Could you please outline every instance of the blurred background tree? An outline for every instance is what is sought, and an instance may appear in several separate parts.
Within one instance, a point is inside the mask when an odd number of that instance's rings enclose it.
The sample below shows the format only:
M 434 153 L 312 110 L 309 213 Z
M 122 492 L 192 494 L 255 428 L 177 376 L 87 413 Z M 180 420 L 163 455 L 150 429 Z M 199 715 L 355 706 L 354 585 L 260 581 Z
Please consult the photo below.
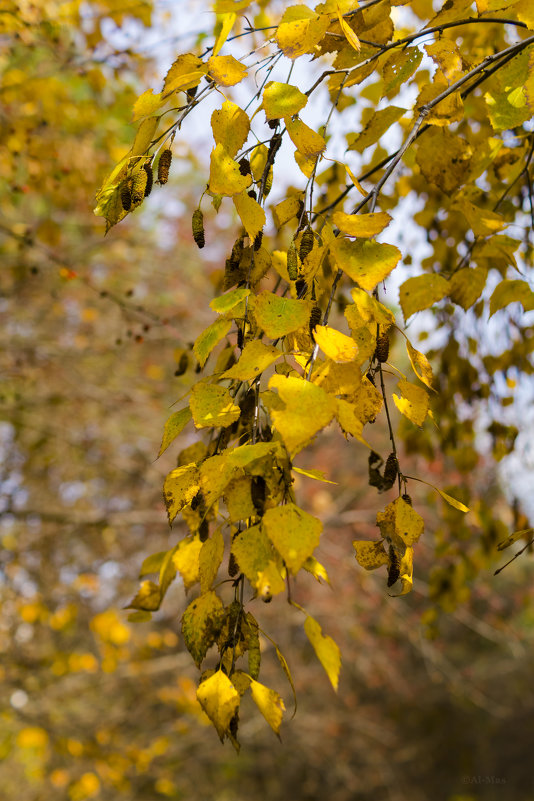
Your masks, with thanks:
M 527 527 L 521 508 L 507 504 L 492 456 L 479 453 L 469 425 L 459 448 L 476 454 L 477 470 L 454 454 L 433 456 L 429 469 L 443 485 L 471 484 L 482 501 L 469 521 L 422 490 L 413 498 L 428 523 L 414 595 L 402 600 L 385 597 L 382 577 L 363 573 L 351 556 L 351 540 L 375 536 L 376 496 L 367 485 L 367 465 L 334 432 L 323 435 L 305 458 L 339 484 L 319 485 L 302 476 L 295 484 L 303 505 L 326 522 L 318 557 L 334 578 L 333 592 L 311 579 L 297 585 L 299 600 L 324 622 L 342 649 L 343 665 L 339 698 L 333 694 L 303 635 L 297 613 L 278 598 L 261 613 L 289 662 L 298 694 L 298 714 L 283 724 L 281 746 L 252 707 L 241 731 L 246 744 L 240 756 L 220 746 L 195 698 L 195 670 L 180 641 L 179 620 L 187 601 L 178 583 L 150 623 L 131 625 L 122 609 L 135 591 L 139 567 L 146 553 L 168 549 L 172 543 L 161 495 L 163 477 L 173 465 L 172 454 L 155 461 L 168 409 L 193 383 L 195 364 L 188 346 L 213 317 L 207 305 L 220 278 L 220 264 L 234 239 L 229 220 L 212 216 L 217 236 L 200 263 L 188 229 L 205 179 L 197 161 L 198 149 L 181 140 L 181 165 L 162 201 L 146 206 L 103 238 L 102 224 L 91 212 L 94 190 L 131 143 L 131 107 L 136 96 L 159 76 L 158 43 L 169 21 L 167 5 L 122 0 L 9 2 L 0 12 L 1 105 L 0 198 L 2 369 L 0 406 L 1 618 L 0 784 L 6 801 L 191 798 L 237 801 L 251 797 L 344 800 L 382 797 L 398 801 L 436 797 L 454 801 L 508 797 L 524 801 L 534 798 L 531 770 L 533 595 L 530 559 L 518 560 L 495 579 L 496 544 L 511 527 Z M 290 709 L 292 695 L 268 640 L 262 640 L 267 683 L 283 695 Z M 414 472 L 428 469 L 419 456 L 413 455 Z

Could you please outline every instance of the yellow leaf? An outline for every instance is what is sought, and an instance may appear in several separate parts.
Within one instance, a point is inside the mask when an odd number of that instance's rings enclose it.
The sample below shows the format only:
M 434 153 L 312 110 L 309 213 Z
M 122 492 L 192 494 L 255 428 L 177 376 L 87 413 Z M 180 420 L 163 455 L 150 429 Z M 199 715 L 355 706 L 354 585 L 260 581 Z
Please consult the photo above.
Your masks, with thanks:
M 166 85 L 166 89 L 162 94 L 163 100 L 166 100 L 173 94 L 180 91 L 184 91 L 198 86 L 205 74 L 204 70 L 201 71 L 196 71 L 177 76 L 175 79 Z
M 239 165 L 229 154 L 223 144 L 217 144 L 211 153 L 209 187 L 209 191 L 216 195 L 232 196 L 245 190 L 251 185 L 252 179 L 250 175 L 242 175 L 240 171 Z
M 350 362 L 354 361 L 358 353 L 358 347 L 354 339 L 328 326 L 317 325 L 314 329 L 314 338 L 316 343 L 327 357 L 338 363 Z
M 163 436 L 158 458 L 166 449 L 181 432 L 191 418 L 190 408 L 186 407 L 185 408 L 176 412 L 169 417 L 165 424 Z
M 371 291 L 391 273 L 401 258 L 401 252 L 394 246 L 375 242 L 371 240 L 359 240 L 353 241 L 341 238 L 337 238 L 331 247 L 331 251 L 338 266 L 362 288 Z
M 228 484 L 235 476 L 236 470 L 234 466 L 228 463 L 228 454 L 225 452 L 206 459 L 202 463 L 200 467 L 200 483 L 206 506 L 208 508 L 214 504 L 223 494 Z
M 422 426 L 426 418 L 429 407 L 429 400 L 428 393 L 424 389 L 413 384 L 401 378 L 398 384 L 399 389 L 402 393 L 402 397 L 398 397 L 394 392 L 393 397 L 395 404 L 399 410 L 404 415 L 417 426 Z
M 483 267 L 467 267 L 459 270 L 453 274 L 449 282 L 449 295 L 452 301 L 460 306 L 465 310 L 471 308 L 481 295 L 486 283 L 488 271 Z
M 361 133 L 353 135 L 347 138 L 349 147 L 348 150 L 356 150 L 361 153 L 366 148 L 371 145 L 376 143 L 381 136 L 405 113 L 406 109 L 394 106 L 389 106 L 378 111 L 374 112 Z
M 442 276 L 438 274 L 425 274 L 407 279 L 400 287 L 399 292 L 399 298 L 405 321 L 412 315 L 419 311 L 429 308 L 449 294 L 449 282 Z
M 425 136 L 419 139 L 416 149 L 416 161 L 425 179 L 438 187 L 446 194 L 450 194 L 464 184 L 469 179 L 469 170 L 473 154 L 472 146 L 456 132 L 451 132 L 446 128 L 434 127 L 425 132 Z
M 371 295 L 358 287 L 351 289 L 351 295 L 361 320 L 363 324 L 375 323 L 380 326 L 381 330 L 385 331 L 395 324 L 395 318 L 391 311 Z M 348 314 L 345 312 L 351 328 L 356 328 L 356 325 L 352 325 Z
M 329 20 L 328 15 L 318 15 L 304 5 L 296 5 L 288 7 L 285 12 L 277 29 L 276 38 L 277 45 L 287 58 L 295 59 L 308 52 L 313 52 L 316 45 L 320 42 L 329 26 Z
M 264 89 L 262 106 L 265 112 L 267 120 L 290 117 L 298 113 L 306 104 L 308 100 L 307 96 L 301 92 L 298 88 L 289 84 L 272 81 L 269 81 Z
M 413 586 L 413 548 L 407 547 L 400 561 L 399 570 L 402 587 L 399 595 L 402 596 L 409 593 Z
M 284 703 L 279 694 L 254 680 L 252 680 L 250 686 L 252 697 L 265 719 L 277 735 L 278 735 L 285 707 Z
M 364 540 L 356 540 L 352 543 L 356 552 L 355 557 L 359 564 L 366 570 L 374 570 L 384 565 L 388 564 L 388 556 L 383 545 L 382 541 L 377 542 Z
M 339 648 L 331 637 L 323 635 L 321 628 L 318 622 L 310 616 L 307 616 L 304 626 L 305 632 L 335 691 L 337 691 L 341 664 L 341 657 Z
M 307 178 L 311 178 L 315 168 L 316 164 L 316 157 L 307 157 L 299 151 L 297 149 L 294 154 L 295 161 L 302 172 Z
M 266 534 L 258 524 L 245 529 L 237 534 L 232 541 L 231 550 L 237 560 L 239 567 L 253 587 L 257 587 L 259 576 L 276 557 L 271 543 Z
M 384 87 L 382 91 L 382 97 L 386 96 L 390 98 L 394 97 L 397 93 L 401 85 L 406 83 L 414 72 L 416 71 L 421 61 L 423 54 L 417 47 L 409 47 L 400 51 L 394 51 L 383 67 L 382 75 L 383 79 Z
M 219 567 L 222 561 L 224 550 L 224 539 L 219 527 L 214 532 L 212 536 L 203 543 L 200 552 L 198 561 L 201 593 L 204 593 L 210 590 L 214 580 L 216 579 Z
M 323 524 L 318 520 L 292 503 L 288 504 L 268 509 L 265 513 L 262 520 L 262 527 L 281 556 L 290 572 L 296 575 L 308 557 L 310 557 L 319 543 Z
M 348 175 L 360 194 L 364 197 L 367 197 L 367 192 L 364 190 L 356 177 L 349 167 L 345 164 L 345 168 Z
M 181 575 L 186 591 L 200 580 L 200 567 L 199 563 L 200 555 L 203 545 L 197 535 L 187 537 L 180 541 L 174 550 L 172 557 L 172 561 L 175 568 Z
M 434 485 L 422 479 L 413 477 L 406 477 L 412 479 L 410 480 L 415 480 L 425 484 L 433 489 L 450 505 L 454 508 L 465 513 L 470 511 L 468 507 L 461 502 L 457 500 L 440 489 Z
M 266 345 L 259 340 L 252 340 L 246 344 L 237 363 L 224 373 L 221 378 L 231 378 L 245 381 L 252 380 L 259 375 L 283 355 L 281 351 L 275 347 Z
M 189 604 L 182 616 L 182 632 L 185 644 L 199 668 L 210 646 L 215 642 L 224 619 L 224 607 L 222 601 L 212 590 L 201 595 Z
M 281 297 L 265 290 L 258 295 L 251 298 L 251 306 L 256 321 L 268 337 L 275 339 L 282 337 L 302 327 L 307 326 L 310 312 L 310 305 L 307 301 Z
M 455 122 L 462 120 L 464 112 L 463 103 L 459 90 L 446 97 L 433 107 L 430 112 L 425 118 L 425 124 L 432 124 L 442 126 L 447 126 Z M 423 86 L 417 99 L 414 113 L 419 113 L 422 108 L 426 106 L 449 88 L 449 83 L 439 69 L 435 73 L 433 82 Z
M 250 294 L 250 289 L 239 287 L 228 292 L 210 301 L 210 308 L 214 311 L 220 314 L 225 314 L 236 306 Z
M 498 311 L 511 303 L 520 302 L 525 312 L 534 310 L 534 293 L 526 281 L 518 280 L 503 280 L 496 287 L 490 299 L 490 317 Z
M 518 540 L 523 538 L 527 539 L 531 539 L 534 535 L 534 529 L 532 528 L 525 529 L 516 531 L 511 534 L 504 540 L 498 543 L 497 548 L 500 552 L 501 551 L 507 548 Z
M 284 591 L 286 587 L 285 582 L 281 574 L 280 569 L 273 560 L 269 561 L 264 570 L 258 572 L 256 583 L 257 595 L 264 600 L 269 600 L 273 595 L 278 594 Z
M 426 356 L 414 348 L 408 340 L 406 340 L 407 350 L 412 367 L 417 377 L 427 386 L 432 389 L 433 374 L 431 366 Z
M 228 427 L 238 419 L 240 415 L 239 406 L 235 405 L 228 389 L 218 385 L 199 383 L 194 386 L 191 392 L 190 405 L 194 423 L 197 428 L 214 427 Z
M 239 707 L 240 697 L 232 682 L 222 671 L 219 670 L 200 684 L 197 690 L 197 698 L 200 704 L 214 725 L 221 740 L 230 732 L 230 723 Z
M 396 534 L 406 546 L 412 546 L 418 541 L 424 530 L 424 522 L 422 517 L 414 510 L 412 506 L 401 498 L 398 498 L 390 505 L 394 512 L 394 525 Z
M 227 155 L 233 158 L 242 147 L 246 141 L 249 133 L 250 125 L 250 121 L 248 115 L 236 104 L 230 101 L 226 100 L 220 109 L 215 110 L 212 114 L 211 119 L 211 125 L 216 145 L 222 145 Z
M 162 95 L 167 95 L 174 90 L 173 86 L 179 86 L 184 76 L 196 76 L 199 72 L 201 77 L 204 74 L 205 66 L 202 60 L 197 56 L 191 53 L 178 55 L 168 71 L 164 80 Z M 198 81 L 194 83 L 190 87 L 186 85 L 182 88 L 192 88 L 192 86 L 198 85 Z
M 141 584 L 138 592 L 126 608 L 131 608 L 146 611 L 155 611 L 159 609 L 161 602 L 161 591 L 159 586 L 152 581 L 148 580 L 144 580 Z
M 325 478 L 324 472 L 319 470 L 313 469 L 307 469 L 307 470 L 293 466 L 292 469 L 293 471 L 310 478 L 326 483 L 333 484 L 337 484 L 337 482 L 331 481 Z
M 322 579 L 329 585 L 331 585 L 326 568 L 312 556 L 307 559 L 303 565 L 303 569 L 310 573 L 320 584 Z
M 295 217 L 300 213 L 302 201 L 299 196 L 291 196 L 278 203 L 272 210 L 274 223 L 278 229 L 294 217 Z
M 219 342 L 225 337 L 232 327 L 232 321 L 223 318 L 219 318 L 200 334 L 194 344 L 194 353 L 198 360 L 201 367 L 203 367 L 209 355 Z
M 245 192 L 233 196 L 234 204 L 248 236 L 253 243 L 257 235 L 264 227 L 266 220 L 266 216 L 264 210 L 254 198 L 249 197 L 247 193 Z
M 146 116 L 151 115 L 161 107 L 162 103 L 162 94 L 153 94 L 153 89 L 148 89 L 138 97 L 133 106 L 133 121 L 136 121 Z
M 347 40 L 352 47 L 358 52 L 361 50 L 360 42 L 356 34 L 350 27 L 346 21 L 343 17 L 338 3 L 336 6 L 337 14 L 341 29 Z
M 208 61 L 208 70 L 210 75 L 219 85 L 227 87 L 235 85 L 245 78 L 248 74 L 246 67 L 232 56 L 212 56 Z
M 518 0 L 520 1 L 513 4 L 513 9 L 519 21 L 524 22 L 530 30 L 534 30 L 534 9 L 531 0 Z
M 391 221 L 391 216 L 386 212 L 377 212 L 373 213 L 352 215 L 341 212 L 335 212 L 333 215 L 333 222 L 342 233 L 349 236 L 365 238 L 374 236 L 382 231 Z
M 480 237 L 490 236 L 495 233 L 502 230 L 506 224 L 503 218 L 500 214 L 479 207 L 462 197 L 452 205 L 451 208 L 458 211 L 467 221 L 475 236 Z
M 430 44 L 425 45 L 424 48 L 428 54 L 438 66 L 447 80 L 453 81 L 460 77 L 462 73 L 462 58 L 459 50 L 457 44 L 449 39 L 440 37 L 439 39 Z
M 272 375 L 269 384 L 269 388 L 278 390 L 280 401 L 284 404 L 284 408 L 275 408 L 271 410 L 274 426 L 280 434 L 292 456 L 301 450 L 315 435 L 330 422 L 336 410 L 336 400 L 330 396 L 319 387 L 302 379 L 292 376 Z
M 253 503 L 251 491 L 251 480 L 249 476 L 243 476 L 232 480 L 225 489 L 224 497 L 229 517 L 232 522 L 236 522 L 247 519 L 256 515 L 256 510 Z
M 288 133 L 298 151 L 307 159 L 314 159 L 322 153 L 326 147 L 326 143 L 323 137 L 308 126 L 303 121 L 298 118 L 293 119 L 289 117 L 284 120 L 284 122 Z
M 224 13 L 217 15 L 217 19 L 216 30 L 219 29 L 213 49 L 213 55 L 216 56 L 224 45 L 236 21 L 236 13 Z
M 345 434 L 350 434 L 367 447 L 371 447 L 363 437 L 363 425 L 364 421 L 358 416 L 357 404 L 351 402 L 338 397 L 336 416 L 340 426 Z
M 170 524 L 176 516 L 184 507 L 190 503 L 200 487 L 198 470 L 196 464 L 192 463 L 187 465 L 181 466 L 170 472 L 165 479 L 163 492 Z

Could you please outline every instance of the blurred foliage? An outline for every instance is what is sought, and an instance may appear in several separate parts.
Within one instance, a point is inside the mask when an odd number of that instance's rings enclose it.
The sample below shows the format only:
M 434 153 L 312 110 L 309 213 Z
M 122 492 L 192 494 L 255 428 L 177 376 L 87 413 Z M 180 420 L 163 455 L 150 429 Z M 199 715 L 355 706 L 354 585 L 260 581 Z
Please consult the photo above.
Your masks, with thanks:
M 258 612 L 261 627 L 273 635 L 290 666 L 298 698 L 298 714 L 291 720 L 292 693 L 270 640 L 260 635 L 263 680 L 283 697 L 287 710 L 280 746 L 249 697 L 243 700 L 242 754 L 221 748 L 196 698 L 196 672 L 180 635 L 180 617 L 190 600 L 177 581 L 151 622 L 132 624 L 123 609 L 136 591 L 136 576 L 147 553 L 169 551 L 189 531 L 182 521 L 170 533 L 160 492 L 164 476 L 177 464 L 172 448 L 155 463 L 165 418 L 197 378 L 192 344 L 214 317 L 208 305 L 223 276 L 220 265 L 235 239 L 229 217 L 208 212 L 208 254 L 201 267 L 189 229 L 204 179 L 195 147 L 176 139 L 181 158 L 166 190 L 103 237 L 101 222 L 90 212 L 95 189 L 132 145 L 131 108 L 157 70 L 137 47 L 151 24 L 162 25 L 151 2 L 19 2 L 1 10 L 0 27 L 2 174 L 0 193 L 2 383 L 0 392 L 1 620 L 0 786 L 6 800 L 210 798 L 231 801 L 252 797 L 347 800 L 357 798 L 425 799 L 432 795 L 452 801 L 501 798 L 532 799 L 531 753 L 533 600 L 530 559 L 516 561 L 495 580 L 490 574 L 501 558 L 495 547 L 513 530 L 529 529 L 519 503 L 506 503 L 492 456 L 481 453 L 472 426 L 484 417 L 484 386 L 473 381 L 473 358 L 464 352 L 464 333 L 437 312 L 436 321 L 449 339 L 433 356 L 439 392 L 432 402 L 440 427 L 439 448 L 428 420 L 423 430 L 403 421 L 403 472 L 424 478 L 472 506 L 468 516 L 449 506 L 422 483 L 409 487 L 413 503 L 425 519 L 427 532 L 418 545 L 418 568 L 412 596 L 397 600 L 384 593 L 384 576 L 363 572 L 349 556 L 352 539 L 376 539 L 376 491 L 369 487 L 365 449 L 329 431 L 298 459 L 303 471 L 320 467 L 335 486 L 294 473 L 293 489 L 301 506 L 322 519 L 325 529 L 315 555 L 329 574 L 333 590 L 299 574 L 293 597 L 315 615 L 340 646 L 343 660 L 338 697 L 330 689 L 303 630 L 301 614 L 279 597 Z M 512 426 L 486 422 L 497 459 L 514 445 Z M 456 375 L 468 413 L 460 421 L 445 379 Z M 389 449 L 388 431 L 377 422 L 372 443 L 381 454 Z M 390 358 L 408 371 L 409 362 L 396 336 Z M 489 391 L 498 404 L 503 384 L 491 378 Z M 195 435 L 183 432 L 180 447 L 197 447 Z M 473 49 L 486 47 L 482 32 L 474 35 Z M 419 221 L 430 234 L 437 221 Z

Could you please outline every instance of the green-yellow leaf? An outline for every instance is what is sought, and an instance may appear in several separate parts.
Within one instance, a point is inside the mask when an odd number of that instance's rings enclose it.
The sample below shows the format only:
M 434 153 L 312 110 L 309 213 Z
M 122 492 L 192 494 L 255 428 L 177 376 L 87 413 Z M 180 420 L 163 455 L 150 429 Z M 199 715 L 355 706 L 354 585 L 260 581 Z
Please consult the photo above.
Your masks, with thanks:
M 212 535 L 202 545 L 199 556 L 199 571 L 201 594 L 209 591 L 217 575 L 219 567 L 222 561 L 224 552 L 224 540 L 220 528 L 217 528 Z
M 301 450 L 315 435 L 330 422 L 336 410 L 336 400 L 315 384 L 293 376 L 273 375 L 269 383 L 269 388 L 278 390 L 279 396 L 285 407 L 271 409 L 274 427 L 281 435 L 288 450 L 292 456 Z
M 425 274 L 407 279 L 400 287 L 399 294 L 400 303 L 403 313 L 405 321 L 412 315 L 419 311 L 429 308 L 449 294 L 449 283 L 443 276 L 436 274 Z
M 189 604 L 182 616 L 182 632 L 185 644 L 199 668 L 208 650 L 214 644 L 224 620 L 224 607 L 222 601 L 214 592 L 210 591 L 201 595 Z
M 161 602 L 161 594 L 160 587 L 152 581 L 148 580 L 144 580 L 141 584 L 138 592 L 126 608 L 131 608 L 149 612 L 155 611 L 159 609 Z
M 216 729 L 222 741 L 229 732 L 230 723 L 239 707 L 240 701 L 240 696 L 231 681 L 221 670 L 219 670 L 200 684 L 197 690 L 197 699 Z
M 238 83 L 249 74 L 246 67 L 232 56 L 220 56 L 214 55 L 208 61 L 208 67 L 209 75 L 214 79 L 217 84 L 226 87 L 232 86 Z
M 378 243 L 371 240 L 360 240 L 352 241 L 338 237 L 331 247 L 334 258 L 338 266 L 363 289 L 373 291 L 394 269 L 401 258 L 401 251 L 393 245 Z
M 284 560 L 289 570 L 294 575 L 298 572 L 308 557 L 312 555 L 320 540 L 320 534 L 322 530 L 322 523 L 318 520 L 292 503 L 272 508 L 266 511 L 262 520 L 262 526 L 271 541 Z
M 285 706 L 279 694 L 254 680 L 251 680 L 250 687 L 253 699 L 265 719 L 278 736 Z
M 187 465 L 181 466 L 170 472 L 166 477 L 163 490 L 169 521 L 171 524 L 179 512 L 190 503 L 200 487 L 199 482 L 199 473 L 196 464 L 192 463 Z
M 168 552 L 169 551 L 162 551 L 148 556 L 143 562 L 139 574 L 139 578 L 152 573 L 159 573 L 160 568 L 163 561 Z
M 265 290 L 258 295 L 251 298 L 251 306 L 257 323 L 269 338 L 276 339 L 284 336 L 308 324 L 310 311 L 310 305 L 307 301 L 281 297 L 271 292 Z
M 216 145 L 222 145 L 228 156 L 233 158 L 242 147 L 246 141 L 248 137 L 250 126 L 250 121 L 248 115 L 236 104 L 228 100 L 226 100 L 220 109 L 215 110 L 212 114 L 211 119 L 211 123 L 214 139 Z
M 346 214 L 343 212 L 335 212 L 333 215 L 333 224 L 344 234 L 350 236 L 363 238 L 375 236 L 387 227 L 391 221 L 391 216 L 386 212 L 379 212 L 364 214 Z
M 314 329 L 314 338 L 316 343 L 327 357 L 338 363 L 345 363 L 354 361 L 358 354 L 358 347 L 354 339 L 328 326 L 316 325 Z
M 232 326 L 232 321 L 222 318 L 218 318 L 200 334 L 194 344 L 194 352 L 199 362 L 202 368 L 211 352 L 216 346 L 228 333 Z
M 190 399 L 190 407 L 196 428 L 217 427 L 228 427 L 240 417 L 240 407 L 235 405 L 228 389 L 218 385 L 199 383 L 192 388 Z
M 266 220 L 265 212 L 258 202 L 253 198 L 248 196 L 247 192 L 243 192 L 233 197 L 235 207 L 247 233 L 252 243 L 257 235 L 264 227 Z
M 265 112 L 267 120 L 290 117 L 296 114 L 307 104 L 308 98 L 296 87 L 289 84 L 272 81 L 269 81 L 264 89 L 262 106 Z
M 400 86 L 405 83 L 417 69 L 421 61 L 423 54 L 417 47 L 410 47 L 399 51 L 394 51 L 393 53 L 384 65 L 382 74 L 384 85 L 382 92 L 382 97 L 386 96 L 390 98 L 395 96 Z
M 511 303 L 520 302 L 525 312 L 534 310 L 534 293 L 526 281 L 518 280 L 503 280 L 496 287 L 490 299 L 490 317 L 498 311 Z
M 254 379 L 282 356 L 282 352 L 274 346 L 268 346 L 259 340 L 252 340 L 246 344 L 237 363 L 234 365 L 221 376 L 224 378 L 231 378 L 246 381 Z
M 341 662 L 341 656 L 339 648 L 331 637 L 323 635 L 321 628 L 318 622 L 310 616 L 307 616 L 304 626 L 305 632 L 335 691 L 337 692 Z
M 251 184 L 252 180 L 250 175 L 242 175 L 240 171 L 239 165 L 230 155 L 223 144 L 217 144 L 211 153 L 210 168 L 209 191 L 215 195 L 232 196 L 240 193 L 249 188 Z
M 159 457 L 180 433 L 184 428 L 191 418 L 191 412 L 188 406 L 172 414 L 166 422 L 164 428 L 164 432 L 160 449 L 158 456 Z
M 481 208 L 472 203 L 465 198 L 461 198 L 454 203 L 451 208 L 459 212 L 467 221 L 473 232 L 476 237 L 483 237 L 490 236 L 500 231 L 505 227 L 506 223 L 502 215 L 492 211 Z
M 243 287 L 238 287 L 210 301 L 210 308 L 214 311 L 220 314 L 225 314 L 236 306 L 247 297 L 250 295 L 250 289 Z

